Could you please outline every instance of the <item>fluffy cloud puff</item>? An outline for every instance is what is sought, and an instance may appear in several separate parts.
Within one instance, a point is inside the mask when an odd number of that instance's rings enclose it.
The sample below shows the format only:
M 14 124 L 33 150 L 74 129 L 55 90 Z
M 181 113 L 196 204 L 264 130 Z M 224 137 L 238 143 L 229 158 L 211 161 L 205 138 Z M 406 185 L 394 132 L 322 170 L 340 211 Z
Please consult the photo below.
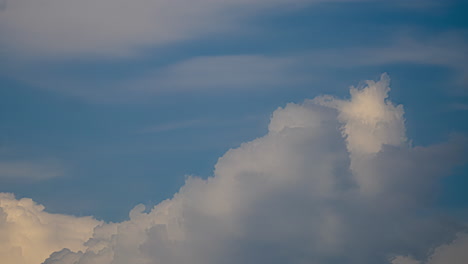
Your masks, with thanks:
M 41 263 L 54 251 L 60 250 L 64 247 L 74 250 L 85 250 L 84 243 L 93 235 L 93 228 L 97 226 L 100 222 L 89 217 L 78 217 L 55 214 L 51 214 L 44 211 L 44 206 L 34 203 L 31 199 L 25 198 L 18 200 L 12 194 L 0 193 L 0 259 L 2 263 L 17 264 L 28 264 Z
M 319 97 L 300 104 L 289 104 L 273 112 L 268 132 L 265 136 L 243 144 L 238 148 L 229 150 L 216 164 L 213 177 L 206 179 L 191 177 L 174 197 L 159 204 L 146 213 L 142 204 L 132 210 L 128 221 L 100 225 L 95 227 L 93 236 L 81 247 L 75 248 L 64 245 L 62 250 L 52 253 L 44 264 L 133 264 L 290 263 L 351 263 L 386 263 L 399 264 L 426 258 L 430 248 L 451 241 L 464 225 L 455 219 L 448 223 L 433 213 L 428 199 L 440 177 L 449 174 L 452 167 L 464 161 L 467 142 L 459 137 L 445 143 L 426 147 L 412 147 L 406 138 L 403 106 L 395 105 L 388 100 L 389 78 L 384 74 L 379 82 L 368 81 L 364 87 L 352 88 L 350 100 L 341 100 L 330 97 Z

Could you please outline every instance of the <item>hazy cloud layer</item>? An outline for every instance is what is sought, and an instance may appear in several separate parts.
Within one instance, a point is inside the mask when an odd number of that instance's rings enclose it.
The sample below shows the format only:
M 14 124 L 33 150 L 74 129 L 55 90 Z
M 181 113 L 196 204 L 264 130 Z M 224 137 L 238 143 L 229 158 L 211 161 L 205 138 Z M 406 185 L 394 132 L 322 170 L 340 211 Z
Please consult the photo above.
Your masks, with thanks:
M 407 36 L 400 37 L 396 42 L 386 47 L 377 47 L 365 49 L 353 50 L 354 56 L 347 56 L 354 66 L 357 60 L 362 65 L 377 65 L 397 63 L 408 63 L 438 66 L 452 70 L 458 75 L 455 79 L 455 83 L 463 86 L 466 91 L 468 88 L 468 40 L 466 32 L 462 31 L 447 32 L 430 37 L 418 38 Z M 355 59 L 359 56 L 359 60 Z
M 351 97 L 348 101 L 325 96 L 299 104 L 290 104 L 276 110 L 272 115 L 268 134 L 230 150 L 218 160 L 212 177 L 205 180 L 194 177 L 187 178 L 186 183 L 172 199 L 164 201 L 145 213 L 143 204 L 136 206 L 130 213 L 130 220 L 119 223 L 105 223 L 96 227 L 91 238 L 84 244 L 90 229 L 99 224 L 91 219 L 74 246 L 66 244 L 43 253 L 47 255 L 56 250 L 44 263 L 49 264 L 141 264 L 290 263 L 307 263 L 328 264 L 339 263 L 362 264 L 372 263 L 415 264 L 427 259 L 429 264 L 447 263 L 456 251 L 462 259 L 466 257 L 459 248 L 466 248 L 464 231 L 465 224 L 454 219 L 441 218 L 430 205 L 430 198 L 440 177 L 449 175 L 451 168 L 466 161 L 467 139 L 455 137 L 446 143 L 425 147 L 412 147 L 406 137 L 402 106 L 388 101 L 389 78 L 384 74 L 379 82 L 368 81 L 365 86 L 351 89 Z M 431 254 L 430 248 L 445 244 Z M 23 255 L 32 249 L 24 246 Z M 69 217 L 71 222 L 85 220 Z M 21 216 L 9 222 L 21 221 Z M 44 227 L 38 225 L 38 233 Z M 34 225 L 28 232 L 36 230 Z M 69 233 L 72 238 L 78 234 Z
M 402 34 L 392 38 L 383 45 L 375 45 L 346 48 L 320 49 L 298 54 L 269 55 L 255 54 L 246 54 L 207 56 L 194 56 L 156 67 L 147 67 L 134 73 L 118 74 L 118 78 L 94 80 L 92 75 L 88 78 L 63 73 L 58 65 L 48 68 L 33 64 L 27 67 L 12 68 L 6 70 L 7 75 L 32 86 L 95 102 L 125 102 L 140 101 L 157 96 L 183 92 L 194 93 L 220 94 L 233 91 L 243 92 L 309 85 L 320 81 L 324 77 L 317 74 L 325 70 L 340 70 L 363 69 L 370 66 L 376 66 L 401 64 L 410 65 L 429 65 L 446 69 L 455 74 L 455 78 L 447 82 L 448 87 L 462 87 L 458 90 L 464 94 L 468 89 L 468 60 L 467 39 L 463 32 L 454 32 L 439 34 L 432 38 L 419 36 L 420 31 L 413 34 Z M 111 66 L 103 64 L 104 69 Z
M 298 67 L 298 59 L 291 57 L 279 57 L 255 55 L 234 55 L 232 56 L 218 56 L 196 57 L 171 65 L 166 68 L 156 71 L 141 79 L 148 81 L 148 85 L 140 85 L 140 87 L 147 87 L 151 90 L 181 91 L 194 90 L 202 91 L 205 90 L 219 90 L 223 91 L 231 89 L 240 90 L 247 90 L 253 88 L 275 87 L 304 82 L 308 78 L 303 74 L 296 72 Z
M 437 1 L 412 1 L 410 5 L 405 1 L 396 0 L 390 4 L 380 0 L 258 0 L 253 1 L 241 0 L 228 0 L 224 1 L 214 0 L 173 0 L 169 1 L 159 0 L 103 0 L 99 1 L 87 0 L 76 1 L 72 0 L 1 0 L 0 5 L 0 34 L 4 37 L 0 38 L 0 45 L 3 55 L 13 55 L 13 57 L 32 58 L 74 57 L 86 55 L 95 56 L 128 57 L 141 53 L 147 47 L 159 47 L 174 43 L 202 38 L 214 33 L 250 33 L 255 30 L 249 28 L 253 20 L 263 15 L 300 9 L 317 3 L 352 2 L 369 2 L 386 4 L 390 6 L 415 9 L 444 5 Z
M 289 56 L 266 56 L 255 54 L 248 55 L 202 56 L 192 57 L 163 66 L 143 70 L 136 73 L 114 79 L 97 80 L 77 77 L 64 74 L 58 74 L 53 70 L 34 67 L 12 71 L 10 76 L 17 76 L 19 72 L 25 75 L 17 78 L 21 81 L 40 88 L 95 102 L 126 102 L 134 100 L 139 101 L 163 94 L 171 94 L 183 92 L 192 93 L 208 93 L 212 94 L 233 91 L 243 91 L 274 89 L 288 85 L 302 85 L 314 78 L 299 70 L 304 64 L 297 57 Z
M 320 2 L 312 0 L 274 0 L 238 1 L 199 0 L 195 1 L 179 0 L 166 1 L 158 0 L 151 1 L 143 0 L 104 0 L 100 1 L 84 0 L 79 1 L 69 0 L 15 0 L 5 2 L 1 5 L 0 30 L 3 37 L 0 43 L 5 50 L 20 55 L 45 56 L 43 55 L 65 56 L 85 54 L 94 55 L 129 56 L 134 55 L 141 48 L 147 46 L 158 46 L 195 38 L 211 33 L 223 31 L 234 31 L 248 19 L 257 15 L 261 11 L 310 2 Z

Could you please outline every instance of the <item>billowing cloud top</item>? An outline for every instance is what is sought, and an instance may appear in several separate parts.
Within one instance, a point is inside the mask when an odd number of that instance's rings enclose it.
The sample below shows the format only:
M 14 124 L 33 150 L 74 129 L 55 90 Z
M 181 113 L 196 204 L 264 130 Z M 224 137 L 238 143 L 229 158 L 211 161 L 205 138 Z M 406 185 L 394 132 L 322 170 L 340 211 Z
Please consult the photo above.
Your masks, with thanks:
M 25 221 L 45 214 L 42 207 L 31 211 L 28 216 L 12 213 L 1 203 L 3 214 L 0 224 L 1 230 L 9 230 L 10 237 L 25 237 L 21 242 L 5 241 L 5 246 L 18 248 L 16 255 L 7 255 L 9 251 L 0 251 L 14 264 L 23 262 L 27 255 L 38 254 L 28 263 L 61 264 L 138 264 L 293 263 L 348 263 L 352 264 L 379 263 L 403 264 L 420 263 L 442 264 L 454 257 L 451 252 L 468 261 L 460 247 L 467 249 L 466 238 L 461 229 L 463 223 L 441 221 L 428 205 L 428 197 L 439 177 L 449 174 L 452 167 L 463 160 L 466 143 L 464 139 L 455 138 L 446 143 L 425 147 L 411 147 L 406 137 L 402 106 L 396 106 L 388 100 L 389 78 L 384 74 L 379 82 L 368 81 L 364 87 L 352 88 L 350 100 L 341 100 L 325 96 L 299 104 L 289 104 L 273 113 L 267 134 L 228 152 L 217 161 L 213 177 L 206 179 L 191 177 L 174 197 L 159 204 L 146 213 L 143 205 L 136 206 L 130 213 L 130 220 L 119 223 L 98 223 L 92 219 L 46 214 L 62 230 L 56 236 L 46 233 L 47 240 L 33 235 L 50 229 L 42 220 L 29 225 L 27 229 L 6 229 L 9 225 L 18 226 Z M 16 203 L 24 203 L 4 194 L 0 199 Z M 429 250 L 437 244 L 446 244 L 430 254 Z M 30 247 L 38 240 L 44 248 Z M 67 223 L 73 223 L 74 228 L 69 231 Z M 75 227 L 75 223 L 82 223 L 82 228 Z M 451 243 L 457 232 L 460 236 Z M 28 209 L 34 205 L 29 199 Z

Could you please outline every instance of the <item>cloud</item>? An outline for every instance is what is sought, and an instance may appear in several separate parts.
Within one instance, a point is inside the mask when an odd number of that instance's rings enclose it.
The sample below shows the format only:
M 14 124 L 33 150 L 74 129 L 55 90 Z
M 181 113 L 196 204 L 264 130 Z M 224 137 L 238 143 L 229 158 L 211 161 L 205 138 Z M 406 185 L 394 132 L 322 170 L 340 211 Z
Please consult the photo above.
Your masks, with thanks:
M 187 91 L 212 92 L 229 90 L 244 91 L 288 85 L 303 85 L 320 78 L 319 73 L 326 69 L 356 68 L 362 66 L 386 65 L 395 63 L 435 65 L 454 70 L 458 75 L 458 83 L 466 87 L 468 78 L 466 39 L 464 32 L 453 32 L 438 34 L 423 29 L 429 37 L 416 39 L 422 32 L 411 33 L 404 37 L 393 40 L 386 27 L 380 37 L 385 45 L 354 48 L 342 47 L 335 49 L 321 48 L 306 54 L 296 54 L 284 56 L 264 56 L 253 54 L 193 57 L 151 69 L 147 64 L 165 52 L 154 48 L 169 47 L 173 44 L 201 38 L 214 34 L 254 30 L 251 25 L 260 16 L 319 3 L 330 2 L 319 0 L 287 0 L 227 1 L 201 0 L 193 1 L 182 0 L 164 1 L 157 0 L 151 1 L 141 0 L 131 1 L 117 0 L 85 1 L 61 0 L 14 0 L 0 3 L 3 7 L 0 18 L 0 46 L 4 60 L 3 76 L 33 86 L 96 102 L 126 102 L 173 91 Z M 443 4 L 434 1 L 411 1 L 397 1 L 391 4 L 376 0 L 382 5 L 417 8 Z M 133 57 L 129 60 L 100 60 L 96 55 L 114 57 Z M 132 56 L 149 52 L 152 56 L 136 59 Z M 71 56 L 80 60 L 54 60 L 55 57 L 66 58 Z M 132 69 L 123 74 L 121 69 L 133 64 Z M 349 0 L 335 2 L 359 2 Z M 29 58 L 24 62 L 21 58 Z
M 221 93 L 229 91 L 247 91 L 265 89 L 272 89 L 288 85 L 303 84 L 312 79 L 298 68 L 303 66 L 295 56 L 266 56 L 255 54 L 245 55 L 207 56 L 193 57 L 156 68 L 147 69 L 136 74 L 115 79 L 97 80 L 90 78 L 75 77 L 57 73 L 47 67 L 43 70 L 34 67 L 21 71 L 11 72 L 11 76 L 18 76 L 19 80 L 40 88 L 96 102 L 117 102 L 133 100 L 142 100 L 163 94 L 167 94 L 184 92 L 189 93 Z M 24 74 L 19 77 L 18 72 Z
M 329 82 L 329 78 L 324 79 L 317 73 L 340 70 L 352 70 L 378 66 L 397 64 L 430 65 L 447 69 L 455 74 L 455 81 L 446 82 L 451 86 L 455 85 L 462 92 L 468 89 L 467 39 L 462 32 L 447 32 L 429 37 L 420 37 L 423 33 L 415 31 L 410 34 L 401 33 L 383 45 L 374 45 L 362 47 L 348 47 L 336 49 L 322 48 L 296 54 L 284 54 L 279 56 L 256 54 L 221 55 L 207 56 L 194 56 L 156 67 L 147 67 L 142 70 L 115 73 L 119 78 L 96 78 L 95 72 L 107 68 L 112 72 L 112 64 L 93 65 L 89 64 L 91 75 L 77 75 L 74 70 L 68 72 L 61 70 L 60 63 L 45 67 L 36 64 L 22 65 L 5 69 L 6 76 L 39 88 L 52 91 L 97 103 L 109 102 L 113 103 L 139 101 L 173 93 L 194 93 L 219 94 L 231 91 L 242 92 L 282 88 L 286 86 L 301 87 L 322 81 Z
M 63 176 L 65 172 L 65 168 L 61 162 L 55 159 L 42 159 L 38 160 L 0 160 L 0 179 L 10 180 L 17 181 L 36 181 L 49 179 L 57 177 Z
M 201 117 L 193 119 L 184 120 L 167 122 L 154 125 L 151 125 L 139 130 L 137 133 L 145 134 L 150 133 L 157 133 L 171 131 L 180 130 L 190 128 L 202 128 L 204 129 L 208 127 L 231 127 L 229 128 L 237 127 L 240 125 L 246 125 L 246 123 L 258 123 L 265 116 L 256 114 L 251 114 L 245 116 L 241 118 L 234 119 L 230 118 L 215 118 Z M 171 146 L 172 149 L 175 146 Z
M 144 129 L 139 132 L 142 133 L 156 133 L 170 131 L 189 128 L 191 127 L 198 126 L 202 125 L 207 122 L 207 120 L 201 119 L 195 119 L 191 120 L 187 120 L 162 124 L 151 126 Z
M 347 141 L 348 150 L 355 155 L 363 155 L 379 152 L 384 144 L 387 145 L 397 146 L 404 145 L 406 141 L 404 120 L 403 116 L 404 112 L 402 105 L 394 106 L 391 102 L 387 100 L 390 89 L 389 84 L 390 80 L 388 74 L 382 74 L 380 82 L 368 81 L 366 83 L 367 89 L 361 89 L 352 87 L 350 91 L 351 97 L 350 101 L 336 99 L 328 96 L 319 97 L 313 100 L 313 103 L 339 109 L 338 119 L 344 124 L 342 132 Z
M 399 64 L 429 65 L 442 67 L 451 70 L 456 73 L 455 84 L 460 85 L 466 90 L 468 87 L 468 54 L 468 41 L 465 32 L 456 30 L 427 35 L 424 31 L 413 30 L 409 32 L 403 30 L 383 45 L 362 47 L 349 47 L 337 49 L 326 49 L 310 53 L 306 57 L 312 61 L 314 60 L 320 62 L 322 67 L 335 68 L 352 68 L 369 66 Z
M 461 111 L 467 111 L 468 109 L 468 104 L 462 103 L 454 103 L 449 106 L 450 108 L 450 110 Z
M 296 72 L 298 66 L 296 58 L 290 57 L 279 57 L 255 55 L 232 55 L 230 56 L 217 56 L 195 57 L 169 66 L 153 73 L 148 77 L 142 79 L 149 80 L 150 85 L 140 85 L 144 87 L 155 87 L 150 89 L 171 91 L 210 90 L 219 90 L 224 91 L 227 89 L 244 90 L 253 88 L 275 87 L 293 83 L 293 84 L 302 82 L 308 78 Z
M 468 250 L 467 252 L 468 244 L 468 233 L 460 233 L 454 241 L 449 244 L 440 246 L 434 250 L 434 252 L 427 262 L 429 264 L 445 264 L 443 263 L 460 264 L 465 263 L 468 259 Z
M 26 264 L 41 263 L 54 251 L 60 250 L 64 247 L 74 250 L 81 250 L 85 249 L 84 243 L 92 236 L 94 227 L 102 223 L 89 217 L 78 217 L 56 214 L 51 214 L 44 211 L 44 207 L 35 203 L 31 199 L 25 198 L 17 200 L 13 194 L 4 193 L 0 193 L 0 257 L 2 263 L 17 264 Z
M 448 264 L 446 263 L 455 264 L 465 264 L 468 260 L 468 233 L 460 232 L 455 239 L 451 242 L 447 244 L 438 246 L 439 247 L 435 248 L 432 254 L 427 261 L 422 262 L 415 259 L 409 256 L 397 256 L 392 262 L 392 264 Z
M 392 260 L 392 264 L 420 264 L 420 262 L 410 257 L 404 256 L 397 256 Z
M 417 259 L 424 259 L 433 246 L 453 240 L 454 236 L 463 229 L 464 223 L 455 219 L 448 222 L 429 205 L 439 178 L 448 175 L 453 167 L 466 161 L 467 140 L 457 136 L 447 142 L 425 147 L 413 147 L 406 138 L 402 106 L 393 104 L 388 98 L 389 78 L 384 74 L 379 82 L 368 81 L 365 86 L 351 89 L 351 99 L 345 100 L 324 96 L 298 104 L 291 103 L 273 112 L 267 134 L 228 151 L 217 161 L 213 177 L 206 179 L 188 177 L 184 186 L 171 199 L 164 201 L 147 212 L 142 204 L 137 206 L 129 213 L 129 220 L 118 223 L 105 223 L 95 227 L 92 237 L 82 246 L 71 247 L 64 244 L 61 250 L 47 252 L 50 256 L 43 264 L 150 264 L 273 263 L 313 263 L 320 264 L 347 263 L 351 264 L 376 263 L 388 263 L 408 260 L 400 256 L 413 256 Z
M 196 38 L 210 34 L 225 31 L 235 31 L 251 17 L 258 16 L 259 12 L 265 11 L 276 8 L 317 1 L 309 0 L 301 0 L 287 1 L 283 0 L 231 1 L 199 0 L 195 1 L 179 0 L 166 1 L 158 0 L 151 1 L 141 0 L 128 1 L 124 0 L 105 0 L 101 1 L 83 0 L 79 1 L 69 0 L 17 0 L 1 3 L 0 30 L 3 37 L 0 43 L 7 52 L 12 52 L 18 56 L 62 56 L 93 55 L 127 56 L 135 55 L 139 49 L 149 46 L 159 46 Z
M 173 91 L 226 91 L 230 90 L 241 91 L 247 91 L 253 88 L 259 89 L 309 84 L 320 78 L 317 74 L 325 69 L 354 69 L 361 67 L 400 64 L 427 65 L 436 66 L 447 69 L 453 72 L 455 76 L 453 83 L 468 91 L 468 40 L 464 32 L 456 31 L 440 33 L 430 37 L 419 37 L 423 33 L 415 31 L 410 34 L 401 32 L 396 36 L 390 37 L 388 43 L 381 45 L 364 46 L 333 49 L 323 48 L 299 54 L 290 54 L 279 56 L 269 56 L 253 54 L 193 57 L 156 69 L 152 69 L 123 85 L 131 88 L 133 93 L 143 92 L 146 94 Z
M 169 1 L 157 0 L 150 1 L 144 0 L 103 0 L 99 1 L 87 0 L 76 1 L 72 0 L 1 0 L 0 5 L 0 32 L 2 36 L 0 43 L 4 55 L 12 54 L 16 57 L 30 58 L 45 57 L 76 57 L 86 55 L 95 55 L 117 57 L 126 57 L 138 54 L 147 47 L 160 47 L 175 43 L 201 38 L 217 33 L 233 33 L 249 31 L 251 21 L 265 14 L 281 11 L 298 9 L 317 3 L 344 2 L 372 2 L 367 0 L 258 0 L 254 1 L 242 0 L 219 1 L 215 0 L 173 0 Z M 433 1 L 420 1 L 410 4 L 405 1 L 395 1 L 395 6 L 417 8 L 434 5 Z
M 419 40 L 409 37 L 403 37 L 395 44 L 385 48 L 370 49 L 367 51 L 363 51 L 362 57 L 362 63 L 371 65 L 388 63 L 408 63 L 434 65 L 448 68 L 458 73 L 457 83 L 463 85 L 465 89 L 468 89 L 468 54 L 467 41 L 465 32 L 454 32 L 447 32 L 428 38 L 427 37 Z

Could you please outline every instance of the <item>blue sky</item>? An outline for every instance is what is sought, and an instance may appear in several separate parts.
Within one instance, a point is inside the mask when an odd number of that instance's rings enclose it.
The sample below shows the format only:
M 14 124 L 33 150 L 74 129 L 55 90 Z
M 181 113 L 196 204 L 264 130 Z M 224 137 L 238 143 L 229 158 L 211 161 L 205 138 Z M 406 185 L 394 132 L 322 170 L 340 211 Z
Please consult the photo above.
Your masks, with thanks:
M 128 212 L 139 203 L 152 207 L 176 194 L 190 175 L 206 179 L 213 175 L 214 166 L 226 151 L 267 134 L 273 111 L 291 102 L 298 103 L 326 94 L 349 99 L 349 86 L 363 86 L 365 80 L 379 80 L 383 72 L 391 77 L 391 101 L 404 106 L 406 134 L 411 146 L 426 147 L 464 137 L 468 132 L 468 28 L 466 1 L 320 1 L 306 0 L 210 1 L 112 1 L 0 0 L 0 179 L 0 192 L 13 193 L 17 199 L 28 197 L 47 208 L 47 212 L 77 216 L 92 216 L 99 220 L 118 222 L 129 219 Z M 466 221 L 468 199 L 464 193 L 467 185 L 466 144 L 461 143 L 461 159 L 437 181 L 434 196 L 429 199 L 442 214 Z

